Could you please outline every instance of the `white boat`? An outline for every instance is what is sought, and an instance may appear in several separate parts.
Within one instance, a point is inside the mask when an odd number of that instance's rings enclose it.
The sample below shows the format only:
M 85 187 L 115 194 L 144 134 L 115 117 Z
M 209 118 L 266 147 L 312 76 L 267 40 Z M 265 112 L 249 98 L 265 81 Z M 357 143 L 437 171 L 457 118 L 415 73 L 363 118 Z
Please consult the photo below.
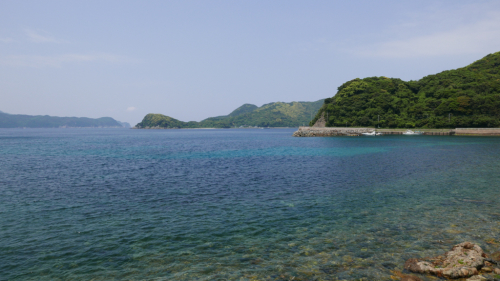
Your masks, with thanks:
M 374 131 L 371 132 L 363 133 L 362 134 L 362 135 L 367 136 L 378 136 L 383 135 L 382 133 L 378 133 Z
M 422 135 L 423 133 L 419 131 L 415 131 L 417 132 L 411 130 L 407 130 L 407 131 L 402 134 L 405 135 Z

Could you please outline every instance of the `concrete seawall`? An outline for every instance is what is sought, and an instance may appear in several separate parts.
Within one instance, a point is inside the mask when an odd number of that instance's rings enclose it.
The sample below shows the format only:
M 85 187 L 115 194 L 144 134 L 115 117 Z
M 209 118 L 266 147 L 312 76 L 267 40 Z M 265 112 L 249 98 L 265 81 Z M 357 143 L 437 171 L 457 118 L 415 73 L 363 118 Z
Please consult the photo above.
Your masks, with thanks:
M 434 130 L 432 131 L 424 131 L 423 130 L 422 135 L 431 135 L 448 136 L 455 135 L 455 131 L 453 130 Z M 384 129 L 380 129 L 376 131 L 379 132 L 385 135 L 402 135 L 407 130 L 396 130 Z M 420 131 L 418 130 L 413 130 L 416 131 Z
M 371 132 L 375 130 L 372 128 L 353 128 L 331 127 L 300 127 L 297 131 L 293 133 L 293 136 L 298 137 L 315 137 L 338 136 L 358 136 L 362 134 L 360 133 Z
M 468 135 L 475 136 L 473 135 L 488 136 L 500 136 L 500 128 L 458 128 L 453 131 L 455 131 L 455 135 Z
M 297 131 L 293 133 L 293 136 L 298 137 L 317 137 L 340 136 L 359 136 L 363 133 L 376 131 L 386 135 L 401 135 L 407 130 L 403 129 L 385 129 L 363 128 L 354 128 L 332 127 L 300 127 Z M 451 136 L 455 135 L 462 136 L 500 136 L 500 128 L 458 128 L 454 129 L 431 129 L 423 130 L 423 135 L 428 135 Z

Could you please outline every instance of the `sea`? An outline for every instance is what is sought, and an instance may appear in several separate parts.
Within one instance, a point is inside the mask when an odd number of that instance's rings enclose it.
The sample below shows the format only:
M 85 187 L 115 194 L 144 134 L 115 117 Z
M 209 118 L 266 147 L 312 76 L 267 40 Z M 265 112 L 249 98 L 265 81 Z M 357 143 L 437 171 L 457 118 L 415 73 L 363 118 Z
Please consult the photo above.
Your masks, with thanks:
M 500 137 L 444 136 L 406 136 L 293 138 L 294 129 L 221 129 L 143 130 L 119 129 L 0 129 L 0 280 L 396 280 L 400 274 L 407 274 L 403 267 L 406 259 L 429 257 L 442 254 L 456 244 L 467 241 L 479 244 L 488 254 L 500 251 Z M 438 280 L 421 274 L 421 280 Z

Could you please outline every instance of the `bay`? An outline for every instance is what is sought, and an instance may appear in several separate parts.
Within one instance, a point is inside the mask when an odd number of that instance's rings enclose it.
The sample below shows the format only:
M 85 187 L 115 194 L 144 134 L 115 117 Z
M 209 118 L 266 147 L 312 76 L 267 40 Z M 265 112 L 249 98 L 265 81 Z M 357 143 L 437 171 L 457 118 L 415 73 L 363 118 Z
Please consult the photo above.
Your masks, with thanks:
M 167 130 L 82 129 L 2 129 L 0 134 L 0 271 L 2 280 L 288 280 L 389 280 L 390 276 L 401 270 L 406 259 L 441 254 L 455 244 L 465 241 L 477 243 L 488 252 L 498 251 L 500 243 L 499 172 L 500 139 L 495 137 L 417 136 L 292 138 L 293 129 Z

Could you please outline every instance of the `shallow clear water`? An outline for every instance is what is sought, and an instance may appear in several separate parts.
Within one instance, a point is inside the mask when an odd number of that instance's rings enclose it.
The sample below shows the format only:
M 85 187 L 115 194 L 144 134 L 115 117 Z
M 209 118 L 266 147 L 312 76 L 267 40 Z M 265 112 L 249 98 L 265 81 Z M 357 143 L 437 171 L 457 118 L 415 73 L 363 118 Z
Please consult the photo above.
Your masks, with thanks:
M 0 280 L 291 280 L 389 280 L 394 271 L 402 271 L 406 258 L 439 255 L 455 244 L 465 241 L 477 242 L 489 253 L 500 249 L 500 160 L 500 137 L 406 136 L 309 138 L 293 138 L 289 129 L 251 130 L 130 130 L 108 129 L 2 129 L 0 136 Z

